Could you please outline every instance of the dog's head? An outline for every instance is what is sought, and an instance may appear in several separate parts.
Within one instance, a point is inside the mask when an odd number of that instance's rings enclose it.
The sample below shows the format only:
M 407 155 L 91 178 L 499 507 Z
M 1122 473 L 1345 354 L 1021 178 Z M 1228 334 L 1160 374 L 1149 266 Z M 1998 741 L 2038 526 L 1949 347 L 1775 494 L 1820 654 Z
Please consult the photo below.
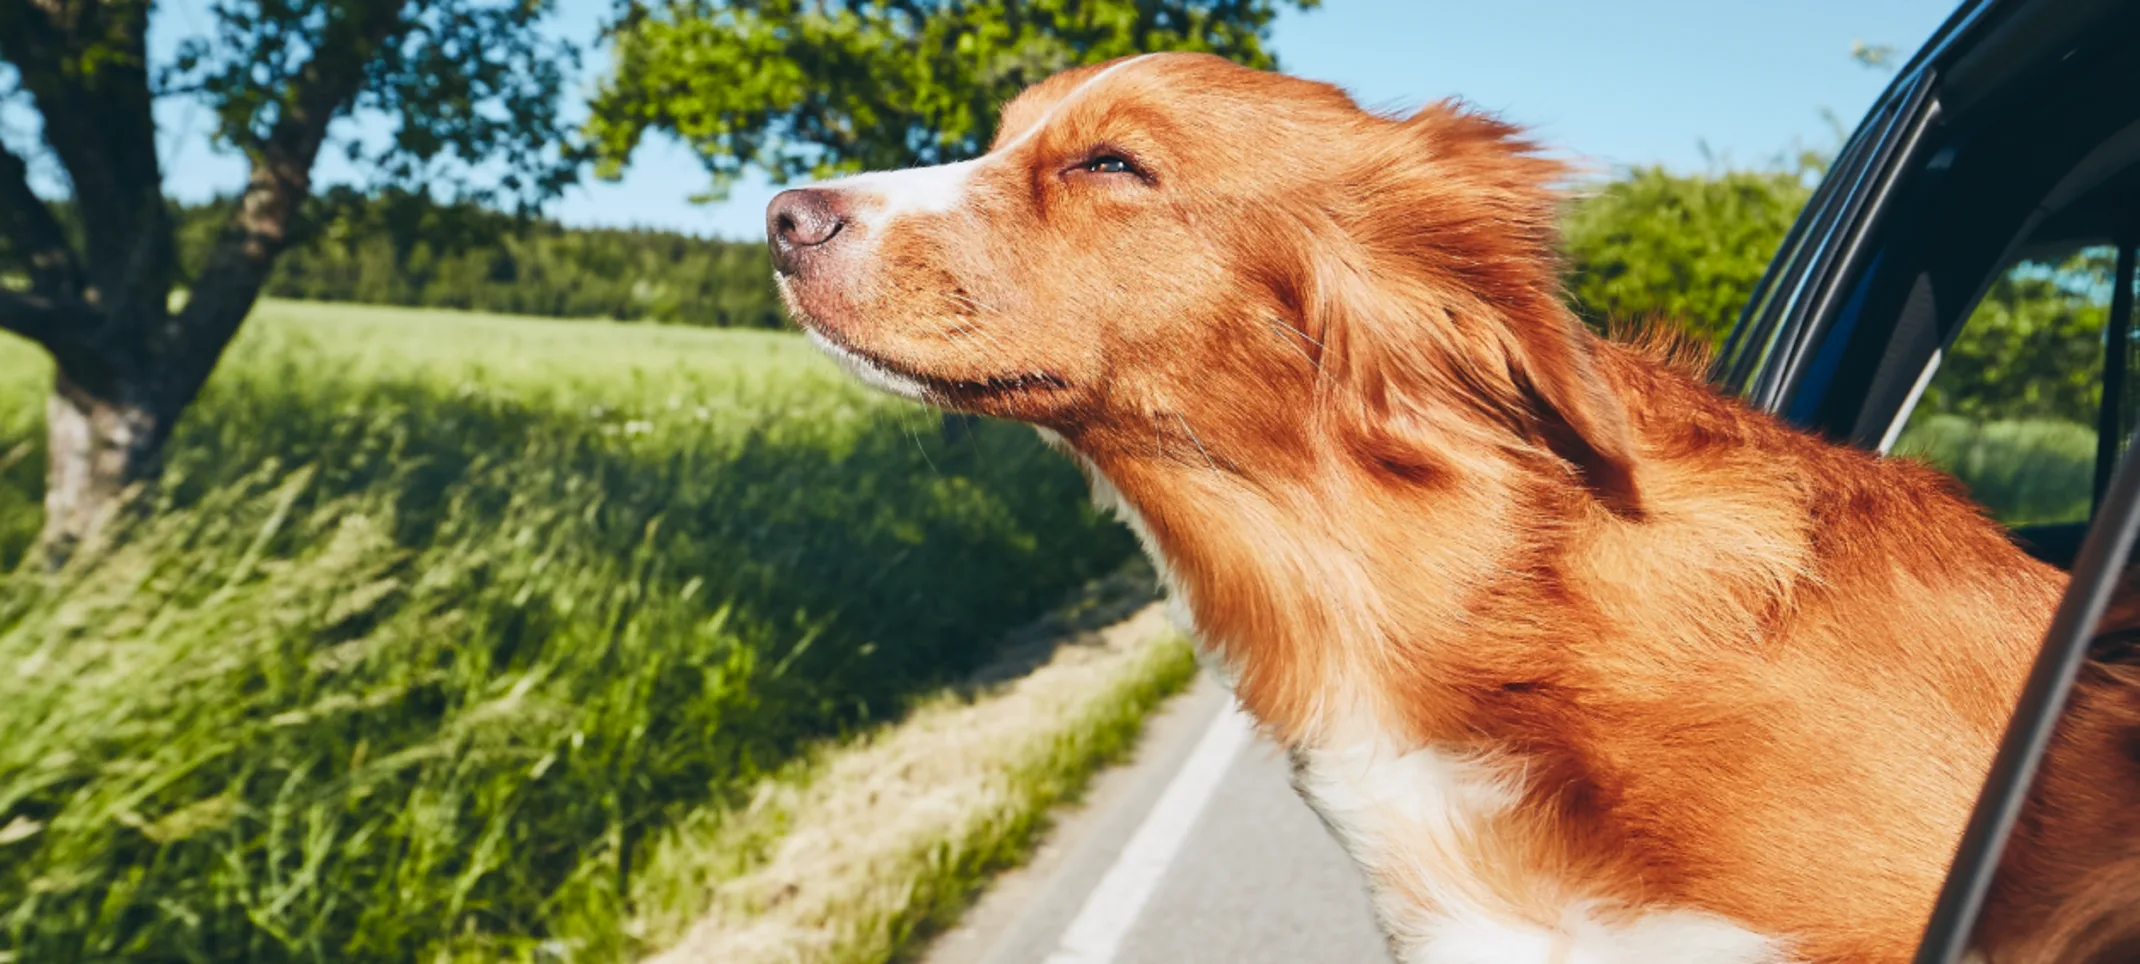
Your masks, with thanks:
M 1024 420 L 1058 431 L 1091 456 L 1133 449 L 1240 471 L 1327 447 L 1399 478 L 1432 477 L 1462 440 L 1554 451 L 1612 502 L 1633 505 L 1632 456 L 1623 410 L 1594 374 L 1588 338 L 1560 300 L 1554 251 L 1555 197 L 1547 186 L 1562 173 L 1501 122 L 1440 103 L 1402 120 L 1365 112 L 1332 86 L 1243 68 L 1211 56 L 1161 53 L 1067 71 L 1031 88 L 1005 108 L 997 141 L 983 158 L 939 167 L 862 175 L 780 194 L 767 211 L 781 295 L 811 336 L 863 378 L 886 390 L 957 409 Z

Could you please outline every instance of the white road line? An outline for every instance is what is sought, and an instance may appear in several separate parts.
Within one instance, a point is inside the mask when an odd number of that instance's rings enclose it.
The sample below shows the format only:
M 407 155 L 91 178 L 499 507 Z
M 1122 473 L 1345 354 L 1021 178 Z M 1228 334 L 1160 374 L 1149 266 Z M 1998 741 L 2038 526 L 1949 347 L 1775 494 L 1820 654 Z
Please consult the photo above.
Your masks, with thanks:
M 1248 718 L 1231 699 L 1211 723 L 1193 751 L 1065 931 L 1056 950 L 1046 960 L 1046 964 L 1111 964 L 1127 934 L 1235 757 L 1253 731 Z

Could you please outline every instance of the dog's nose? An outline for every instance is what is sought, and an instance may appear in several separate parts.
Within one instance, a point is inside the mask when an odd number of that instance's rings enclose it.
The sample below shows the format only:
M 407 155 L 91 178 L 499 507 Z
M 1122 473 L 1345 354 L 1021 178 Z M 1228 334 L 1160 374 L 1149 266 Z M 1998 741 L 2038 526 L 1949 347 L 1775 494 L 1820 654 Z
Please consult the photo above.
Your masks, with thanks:
M 804 188 L 783 191 L 770 202 L 767 213 L 767 232 L 776 268 L 786 275 L 795 273 L 807 256 L 839 234 L 845 223 L 833 192 L 820 189 Z

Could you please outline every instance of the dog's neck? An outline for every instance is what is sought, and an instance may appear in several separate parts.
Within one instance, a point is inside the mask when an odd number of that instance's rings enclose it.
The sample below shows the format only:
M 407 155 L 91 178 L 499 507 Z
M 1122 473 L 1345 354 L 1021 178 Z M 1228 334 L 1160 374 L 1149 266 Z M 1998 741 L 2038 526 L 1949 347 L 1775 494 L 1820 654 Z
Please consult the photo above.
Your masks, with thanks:
M 1243 704 L 1280 740 L 1294 747 L 1354 739 L 1367 731 L 1417 745 L 1470 733 L 1481 710 L 1479 692 L 1523 681 L 1534 640 L 1470 637 L 1484 610 L 1507 611 L 1545 588 L 1532 583 L 1543 546 L 1522 540 L 1562 529 L 1553 519 L 1586 509 L 1576 485 L 1541 485 L 1536 468 L 1503 453 L 1480 452 L 1427 480 L 1385 478 L 1363 470 L 1330 445 L 1304 439 L 1284 470 L 1262 473 L 1215 437 L 1193 458 L 1160 447 L 1074 446 L 1093 478 L 1097 502 L 1115 502 L 1190 613 L 1200 644 L 1223 661 Z M 1457 635 L 1432 636 L 1423 627 L 1451 627 Z

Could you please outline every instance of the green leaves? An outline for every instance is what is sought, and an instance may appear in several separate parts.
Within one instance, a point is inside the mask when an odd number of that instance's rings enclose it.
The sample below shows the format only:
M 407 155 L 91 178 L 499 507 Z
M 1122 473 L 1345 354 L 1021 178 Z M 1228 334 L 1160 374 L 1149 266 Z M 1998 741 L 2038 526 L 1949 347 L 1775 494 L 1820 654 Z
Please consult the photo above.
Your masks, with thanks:
M 551 9 L 547 0 L 219 0 L 211 8 L 214 35 L 183 40 L 175 64 L 158 76 L 158 88 L 166 94 L 204 97 L 217 114 L 219 139 L 259 160 L 281 126 L 326 111 L 337 117 L 363 112 L 388 119 L 383 139 L 345 139 L 341 147 L 352 162 L 373 172 L 377 183 L 409 190 L 451 188 L 450 193 L 529 206 L 552 197 L 573 179 L 579 159 L 570 128 L 558 122 L 556 100 L 579 56 L 575 47 L 543 36 L 536 28 Z M 318 104 L 307 97 L 312 78 L 338 63 L 362 72 L 353 97 Z
M 338 187 L 312 199 L 265 289 L 266 295 L 310 300 L 455 308 L 550 316 L 648 320 L 723 327 L 782 328 L 788 323 L 768 278 L 772 269 L 764 243 L 695 238 L 677 233 L 630 229 L 569 229 L 549 220 L 517 218 L 468 203 L 440 204 L 423 194 L 391 190 L 368 195 Z M 215 205 L 179 210 L 181 264 L 196 263 L 205 256 L 223 214 Z
M 1014 0 L 1003 2 L 896 0 L 677 2 L 626 8 L 615 28 L 615 71 L 597 93 L 586 132 L 598 176 L 618 178 L 638 142 L 650 131 L 674 134 L 698 151 L 713 179 L 709 196 L 718 197 L 745 169 L 756 166 L 779 182 L 849 170 L 941 163 L 981 154 L 994 132 L 999 108 L 1025 87 L 1066 68 L 1157 49 L 1210 52 L 1261 68 L 1275 65 L 1263 41 L 1280 4 L 1315 7 L 1317 0 Z
M 2114 249 L 2102 247 L 2081 250 L 2055 262 L 2024 261 L 1995 279 L 1946 352 L 1921 404 L 1930 410 L 1979 420 L 2025 418 L 2052 419 L 2092 426 L 2101 394 L 2102 342 L 2113 276 Z
M 1565 246 L 1571 262 L 1570 293 L 1579 308 L 1592 323 L 1662 321 L 1714 343 L 1728 331 L 1810 193 L 1799 173 L 1788 171 L 1732 171 L 1711 175 L 1674 175 L 1658 167 L 1637 168 L 1572 206 L 1564 224 Z

